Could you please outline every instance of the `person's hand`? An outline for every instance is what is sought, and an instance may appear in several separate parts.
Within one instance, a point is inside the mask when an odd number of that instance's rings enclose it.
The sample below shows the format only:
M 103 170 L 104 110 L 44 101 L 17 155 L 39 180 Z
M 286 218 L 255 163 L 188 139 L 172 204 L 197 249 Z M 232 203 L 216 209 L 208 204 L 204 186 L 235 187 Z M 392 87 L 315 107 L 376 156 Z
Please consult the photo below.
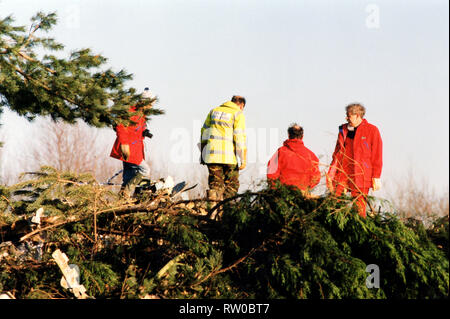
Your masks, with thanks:
M 206 148 L 207 143 L 202 141 L 203 142 L 198 143 L 197 145 L 199 149 L 200 153 L 200 164 L 202 165 L 206 165 L 206 162 L 204 161 L 204 157 L 206 157 L 206 154 L 204 154 L 204 151 L 206 151 L 205 146 Z
M 245 148 L 242 152 L 242 150 L 237 150 L 237 156 L 239 157 L 241 164 L 239 167 L 239 170 L 243 170 L 246 166 L 247 156 L 247 151 Z
M 372 187 L 374 191 L 376 191 L 380 189 L 381 187 L 381 182 L 380 178 L 372 178 Z
M 128 144 L 121 144 L 120 146 L 120 150 L 122 154 L 123 159 L 126 161 L 129 159 L 130 153 L 130 148 Z
M 239 170 L 243 170 L 246 166 L 246 162 L 244 162 L 246 161 L 242 162 L 240 166 L 239 165 Z

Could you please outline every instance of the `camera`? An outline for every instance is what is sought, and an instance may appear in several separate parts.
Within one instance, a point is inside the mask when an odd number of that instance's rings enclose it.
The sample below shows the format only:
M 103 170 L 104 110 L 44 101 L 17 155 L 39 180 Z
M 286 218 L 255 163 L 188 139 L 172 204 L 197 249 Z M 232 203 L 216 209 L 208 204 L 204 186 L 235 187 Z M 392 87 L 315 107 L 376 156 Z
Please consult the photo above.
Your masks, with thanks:
M 143 134 L 143 138 L 144 137 L 152 138 L 153 136 L 152 132 L 151 134 L 150 131 L 147 129 L 145 129 L 142 134 Z

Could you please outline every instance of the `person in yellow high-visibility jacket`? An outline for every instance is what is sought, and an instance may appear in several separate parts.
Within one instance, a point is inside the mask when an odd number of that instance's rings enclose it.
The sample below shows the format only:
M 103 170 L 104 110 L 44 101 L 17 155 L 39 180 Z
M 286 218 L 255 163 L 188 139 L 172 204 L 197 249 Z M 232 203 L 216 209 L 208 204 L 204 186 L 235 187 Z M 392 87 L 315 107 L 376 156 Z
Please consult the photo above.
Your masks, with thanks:
M 231 100 L 211 110 L 208 115 L 201 130 L 201 163 L 207 165 L 209 174 L 208 181 L 209 189 L 207 193 L 208 200 L 221 200 L 236 195 L 239 188 L 239 170 L 246 168 L 247 159 L 247 155 L 245 125 L 245 117 L 243 112 L 246 102 L 245 98 L 240 96 L 233 96 Z M 238 166 L 238 158 L 240 162 Z

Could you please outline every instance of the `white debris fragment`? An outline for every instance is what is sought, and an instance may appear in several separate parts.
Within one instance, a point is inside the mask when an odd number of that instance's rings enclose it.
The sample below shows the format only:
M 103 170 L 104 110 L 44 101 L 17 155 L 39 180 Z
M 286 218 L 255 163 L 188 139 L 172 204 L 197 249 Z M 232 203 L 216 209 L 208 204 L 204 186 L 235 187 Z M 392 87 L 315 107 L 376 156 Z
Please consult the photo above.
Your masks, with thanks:
M 162 299 L 156 295 L 152 295 L 146 294 L 145 296 L 140 299 Z
M 44 210 L 42 207 L 38 209 L 35 214 L 31 220 L 32 223 L 36 224 L 40 224 L 40 219 L 42 216 L 44 212 Z
M 165 181 L 164 186 L 163 188 L 167 190 L 169 194 L 171 194 L 173 187 L 174 189 L 175 184 L 173 178 L 170 176 L 169 175 Z
M 61 286 L 66 289 L 71 289 L 71 288 L 80 286 L 80 271 L 78 266 L 74 264 L 70 264 L 68 265 L 69 269 L 68 272 L 70 273 L 69 278 L 69 282 L 64 275 L 61 279 Z
M 6 242 L 4 242 L 0 243 L 0 261 L 4 258 L 8 257 L 11 253 L 12 252 L 10 251 L 15 249 L 15 247 L 10 240 Z
M 186 201 L 189 200 L 189 196 L 186 192 L 182 192 L 180 195 L 181 199 Z
M 162 179 L 156 183 L 155 184 L 156 191 L 160 191 L 161 190 L 165 191 L 170 195 L 175 185 L 173 178 L 170 176 L 169 175 L 166 179 Z
M 164 185 L 164 181 L 163 180 L 159 180 L 161 181 L 156 182 L 154 186 L 155 186 L 156 191 L 158 191 L 162 189 Z
M 0 294 L 0 299 L 17 299 L 9 292 L 5 292 L 7 293 Z
M 80 274 L 79 267 L 74 264 L 68 264 L 69 260 L 67 256 L 58 249 L 53 252 L 52 256 L 60 268 L 63 274 L 61 281 L 61 285 L 63 288 L 70 289 L 77 299 L 85 299 L 90 297 L 86 294 L 86 290 L 84 286 L 80 284 Z

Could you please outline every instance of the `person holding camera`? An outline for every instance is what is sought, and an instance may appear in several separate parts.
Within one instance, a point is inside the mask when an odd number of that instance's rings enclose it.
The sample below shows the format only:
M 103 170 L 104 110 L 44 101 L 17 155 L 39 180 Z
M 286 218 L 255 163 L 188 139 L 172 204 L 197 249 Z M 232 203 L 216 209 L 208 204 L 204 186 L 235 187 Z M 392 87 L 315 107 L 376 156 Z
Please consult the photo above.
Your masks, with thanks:
M 149 100 L 149 104 L 143 103 L 138 103 L 142 106 L 130 106 L 129 113 L 134 114 L 130 118 L 133 124 L 126 126 L 122 124 L 117 125 L 115 129 L 116 133 L 116 139 L 111 152 L 110 156 L 123 161 L 123 177 L 121 189 L 121 193 L 128 198 L 132 197 L 136 186 L 143 178 L 149 174 L 149 166 L 145 163 L 144 140 L 145 136 L 151 138 L 152 136 L 146 126 L 146 118 L 144 114 L 144 110 L 151 108 L 154 98 L 151 94 L 147 87 L 142 94 L 142 99 Z

